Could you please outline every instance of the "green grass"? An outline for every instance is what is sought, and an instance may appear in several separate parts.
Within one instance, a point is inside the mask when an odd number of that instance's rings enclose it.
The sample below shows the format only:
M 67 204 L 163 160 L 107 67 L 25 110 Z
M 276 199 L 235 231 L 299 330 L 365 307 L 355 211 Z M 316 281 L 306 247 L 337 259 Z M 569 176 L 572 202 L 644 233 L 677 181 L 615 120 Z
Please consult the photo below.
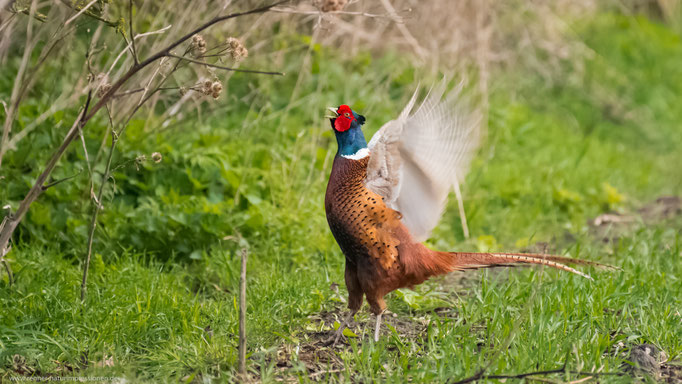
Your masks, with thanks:
M 116 165 L 157 150 L 165 155 L 162 164 L 121 167 L 100 219 L 86 304 L 79 304 L 80 269 L 88 210 L 82 205 L 86 176 L 49 190 L 30 211 L 11 257 L 17 283 L 13 288 L 0 280 L 0 379 L 11 377 L 13 356 L 19 354 L 40 374 L 122 376 L 134 381 L 214 378 L 230 382 L 236 369 L 238 327 L 236 305 L 240 249 L 249 249 L 248 316 L 250 371 L 266 383 L 283 376 L 305 382 L 310 380 L 299 347 L 307 345 L 320 325 L 308 316 L 343 308 L 343 257 L 326 226 L 322 197 L 336 144 L 323 117 L 325 106 L 347 102 L 368 117 L 367 137 L 397 113 L 412 92 L 411 85 L 424 76 L 393 55 L 376 59 L 364 54 L 348 63 L 322 48 L 313 51 L 312 74 L 303 76 L 297 98 L 289 100 L 297 76 L 273 79 L 234 75 L 223 107 L 213 117 L 180 122 L 177 129 L 151 134 L 144 120 L 133 121 L 122 142 Z M 644 19 L 603 14 L 575 28 L 594 55 L 581 63 L 565 63 L 564 73 L 585 73 L 546 84 L 541 78 L 523 71 L 498 73 L 492 86 L 489 137 L 464 186 L 465 204 L 473 239 L 464 240 L 453 200 L 429 244 L 442 250 L 517 250 L 543 240 L 574 256 L 621 266 L 622 271 L 588 270 L 596 281 L 540 269 L 517 269 L 507 273 L 483 272 L 483 279 L 463 286 L 438 278 L 411 292 L 389 294 L 388 309 L 426 332 L 404 336 L 384 328 L 379 343 L 369 342 L 366 307 L 358 317 L 363 325 L 354 329 L 362 338 L 337 351 L 344 369 L 317 378 L 334 381 L 445 382 L 475 374 L 513 334 L 512 342 L 487 371 L 491 374 L 518 373 L 567 365 L 569 369 L 623 371 L 620 341 L 627 347 L 646 342 L 660 346 L 672 360 L 682 357 L 681 219 L 635 224 L 614 243 L 605 244 L 591 234 L 586 220 L 611 210 L 630 212 L 662 195 L 681 195 L 682 133 L 682 43 L 673 31 Z M 44 127 L 7 158 L 8 180 L 16 180 L 0 196 L 14 206 L 44 160 L 28 158 L 28 153 L 42 153 L 62 136 Z M 60 173 L 70 176 L 83 160 L 80 149 L 73 149 Z M 104 121 L 94 122 L 87 145 L 98 146 Z M 276 366 L 279 348 L 293 350 L 288 369 Z M 630 382 L 630 377 L 606 377 L 603 382 Z M 292 59 L 286 72 L 295 74 L 300 62 Z M 342 284 L 339 295 L 328 288 L 333 281 Z M 113 367 L 95 366 L 113 356 Z M 249 93 L 250 82 L 259 88 L 258 94 Z

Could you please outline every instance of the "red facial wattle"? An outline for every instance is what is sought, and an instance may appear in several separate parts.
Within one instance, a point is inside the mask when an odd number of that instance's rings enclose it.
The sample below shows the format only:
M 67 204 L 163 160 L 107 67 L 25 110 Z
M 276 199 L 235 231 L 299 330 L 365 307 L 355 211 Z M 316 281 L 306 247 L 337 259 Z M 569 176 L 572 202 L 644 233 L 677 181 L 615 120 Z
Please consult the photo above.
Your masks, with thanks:
M 349 130 L 353 121 L 355 118 L 350 107 L 346 105 L 341 105 L 337 110 L 338 117 L 334 121 L 334 126 L 335 130 L 339 132 L 343 132 Z

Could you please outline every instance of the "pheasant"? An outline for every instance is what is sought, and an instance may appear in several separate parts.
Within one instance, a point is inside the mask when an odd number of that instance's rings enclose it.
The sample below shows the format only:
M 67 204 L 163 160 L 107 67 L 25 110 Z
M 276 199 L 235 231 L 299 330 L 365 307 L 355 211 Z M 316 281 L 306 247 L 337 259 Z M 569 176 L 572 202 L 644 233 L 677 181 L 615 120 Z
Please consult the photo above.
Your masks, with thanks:
M 361 129 L 366 120 L 347 105 L 329 109 L 335 114 L 329 117 L 338 145 L 325 196 L 326 217 L 332 233 L 346 258 L 345 279 L 348 292 L 348 314 L 327 344 L 336 343 L 343 330 L 351 321 L 362 305 L 364 295 L 376 320 L 374 340 L 378 342 L 382 314 L 387 307 L 383 297 L 396 289 L 418 285 L 431 277 L 454 271 L 520 264 L 537 264 L 564 270 L 591 279 L 588 275 L 562 264 L 566 262 L 593 265 L 598 263 L 544 254 L 444 252 L 432 250 L 422 244 L 441 217 L 450 189 L 463 178 L 481 139 L 481 115 L 462 91 L 462 85 L 445 95 L 445 81 L 431 90 L 413 114 L 417 91 L 397 118 L 387 123 L 367 143 Z

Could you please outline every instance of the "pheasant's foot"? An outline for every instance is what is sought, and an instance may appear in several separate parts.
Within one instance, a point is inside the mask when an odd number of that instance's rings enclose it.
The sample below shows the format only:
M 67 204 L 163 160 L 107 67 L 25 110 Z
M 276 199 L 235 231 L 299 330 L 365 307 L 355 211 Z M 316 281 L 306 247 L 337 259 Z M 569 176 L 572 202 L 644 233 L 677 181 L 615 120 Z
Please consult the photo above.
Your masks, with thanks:
M 345 328 L 349 325 L 352 320 L 355 313 L 351 311 L 343 320 L 339 327 L 331 337 L 321 343 L 324 346 L 334 346 L 339 340 L 342 335 Z

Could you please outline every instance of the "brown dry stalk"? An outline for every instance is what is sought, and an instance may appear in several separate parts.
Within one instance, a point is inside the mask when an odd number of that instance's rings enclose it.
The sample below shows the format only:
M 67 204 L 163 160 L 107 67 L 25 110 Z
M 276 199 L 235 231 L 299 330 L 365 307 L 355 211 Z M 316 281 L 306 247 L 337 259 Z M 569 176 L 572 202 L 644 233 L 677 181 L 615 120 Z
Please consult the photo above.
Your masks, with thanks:
M 504 375 L 489 375 L 477 374 L 465 379 L 452 382 L 449 384 L 462 384 L 488 379 L 495 379 L 499 380 L 504 379 L 514 379 L 529 378 L 533 376 L 545 375 L 557 373 L 569 373 L 588 377 L 572 382 L 577 383 L 593 377 L 606 376 L 624 376 L 628 373 L 620 372 L 590 372 L 566 370 L 565 367 L 556 369 L 530 372 L 518 374 Z
M 239 302 L 240 300 L 239 309 L 239 345 L 238 347 L 239 373 L 241 381 L 246 381 L 247 378 L 246 373 L 246 270 L 248 253 L 246 249 L 242 249 L 241 254 L 241 266 L 240 285 Z

